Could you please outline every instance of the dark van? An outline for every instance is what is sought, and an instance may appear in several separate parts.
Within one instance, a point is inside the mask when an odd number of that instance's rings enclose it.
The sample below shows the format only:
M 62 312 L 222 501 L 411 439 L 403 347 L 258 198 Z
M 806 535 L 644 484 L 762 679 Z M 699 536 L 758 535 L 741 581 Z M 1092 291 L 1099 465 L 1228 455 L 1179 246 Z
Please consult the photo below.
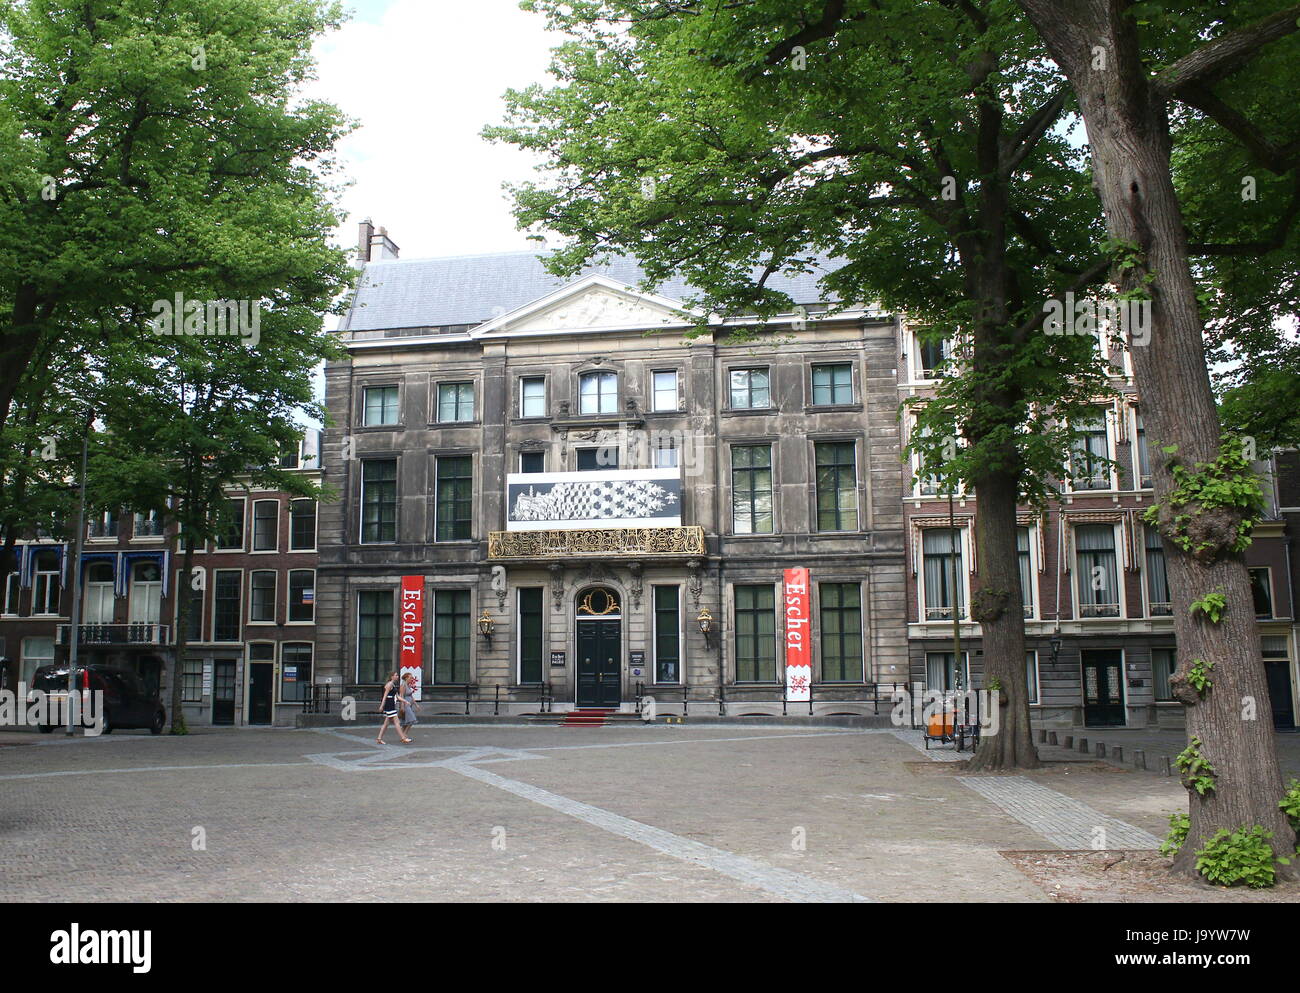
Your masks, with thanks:
M 151 692 L 137 674 L 125 669 L 92 663 L 76 668 L 75 685 L 78 690 L 102 691 L 103 695 L 103 733 L 107 734 L 116 729 L 147 728 L 154 735 L 160 734 L 166 723 L 165 710 L 157 693 Z M 68 687 L 68 665 L 64 663 L 39 667 L 34 674 L 31 689 L 39 690 L 55 698 L 65 697 Z M 53 730 L 53 725 L 42 725 L 39 730 L 45 734 Z

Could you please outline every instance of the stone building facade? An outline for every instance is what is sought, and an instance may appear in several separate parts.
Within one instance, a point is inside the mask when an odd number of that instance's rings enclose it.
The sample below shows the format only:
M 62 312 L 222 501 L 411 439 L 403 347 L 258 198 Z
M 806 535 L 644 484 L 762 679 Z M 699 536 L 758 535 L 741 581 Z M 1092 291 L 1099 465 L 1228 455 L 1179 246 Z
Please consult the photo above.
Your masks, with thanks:
M 907 660 L 894 319 L 858 308 L 827 316 L 812 276 L 779 284 L 801 307 L 744 344 L 728 344 L 735 327 L 720 321 L 695 338 L 681 315 L 690 288 L 672 280 L 652 293 L 637 289 L 642 274 L 631 263 L 614 263 L 565 281 L 548 275 L 533 253 L 401 261 L 386 234 L 362 224 L 363 273 L 339 334 L 349 356 L 326 369 L 325 473 L 340 499 L 321 508 L 319 672 L 352 693 L 373 694 L 417 640 L 425 713 L 514 714 L 593 707 L 628 710 L 651 695 L 660 714 L 857 714 L 874 712 L 876 684 L 905 680 Z M 786 686 L 785 570 L 808 569 L 813 682 L 810 701 Z

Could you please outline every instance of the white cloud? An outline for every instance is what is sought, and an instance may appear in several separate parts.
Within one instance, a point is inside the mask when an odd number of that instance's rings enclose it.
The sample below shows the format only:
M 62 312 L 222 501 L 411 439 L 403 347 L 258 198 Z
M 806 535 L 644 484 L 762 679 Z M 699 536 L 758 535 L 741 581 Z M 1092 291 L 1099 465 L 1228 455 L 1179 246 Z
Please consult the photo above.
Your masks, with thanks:
M 393 0 L 369 21 L 353 21 L 318 43 L 319 79 L 309 94 L 333 101 L 360 125 L 339 147 L 340 161 L 355 184 L 344 194 L 343 205 L 350 215 L 337 236 L 340 244 L 354 246 L 358 221 L 368 216 L 387 229 L 404 258 L 467 254 L 534 247 L 516 228 L 501 183 L 532 178 L 535 158 L 511 146 L 491 145 L 478 135 L 484 125 L 503 120 L 505 89 L 548 80 L 549 49 L 561 39 L 546 32 L 544 17 L 519 11 L 516 0 Z

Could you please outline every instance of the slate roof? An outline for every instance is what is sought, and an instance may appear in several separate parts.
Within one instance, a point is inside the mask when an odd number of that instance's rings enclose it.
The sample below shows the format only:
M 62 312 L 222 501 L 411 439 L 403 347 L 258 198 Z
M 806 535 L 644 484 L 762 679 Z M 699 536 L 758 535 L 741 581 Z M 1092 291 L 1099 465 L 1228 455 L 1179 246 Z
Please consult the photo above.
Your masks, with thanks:
M 635 287 L 643 277 L 643 270 L 630 258 L 590 267 L 571 279 L 560 279 L 545 271 L 536 251 L 515 252 L 427 259 L 371 261 L 364 265 L 350 312 L 340 321 L 340 331 L 367 331 L 479 324 L 511 311 L 594 272 Z M 766 284 L 789 295 L 797 305 L 829 302 L 817 286 L 819 276 L 843 264 L 826 260 L 819 273 L 791 276 L 773 275 Z M 654 289 L 660 295 L 679 301 L 695 292 L 680 278 L 672 278 Z

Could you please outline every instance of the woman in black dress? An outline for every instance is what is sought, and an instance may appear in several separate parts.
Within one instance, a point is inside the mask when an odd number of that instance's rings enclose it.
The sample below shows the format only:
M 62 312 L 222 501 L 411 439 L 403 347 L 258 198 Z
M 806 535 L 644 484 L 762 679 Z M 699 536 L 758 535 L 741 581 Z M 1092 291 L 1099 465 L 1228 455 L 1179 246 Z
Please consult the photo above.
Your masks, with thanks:
M 397 729 L 401 742 L 408 743 L 412 740 L 403 733 L 400 723 L 400 713 L 405 693 L 404 683 L 400 678 L 398 672 L 393 672 L 385 685 L 381 705 L 381 712 L 384 718 L 376 740 L 379 744 L 384 744 L 383 735 L 390 722 Z

